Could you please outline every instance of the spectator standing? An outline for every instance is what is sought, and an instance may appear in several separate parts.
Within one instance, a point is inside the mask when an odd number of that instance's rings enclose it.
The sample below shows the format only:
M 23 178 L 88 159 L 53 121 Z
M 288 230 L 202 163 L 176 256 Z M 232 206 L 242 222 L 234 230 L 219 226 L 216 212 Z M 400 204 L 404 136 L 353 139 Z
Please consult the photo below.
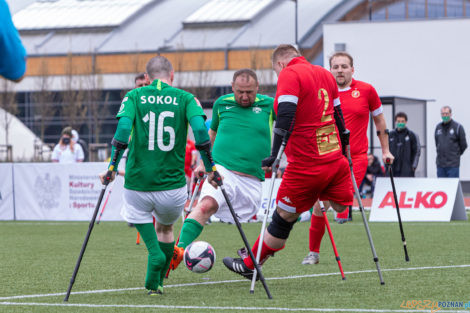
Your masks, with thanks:
M 437 125 L 435 131 L 435 139 L 437 158 L 436 156 L 437 174 L 438 177 L 459 177 L 460 157 L 463 154 L 467 147 L 465 132 L 462 125 L 452 119 L 452 109 L 448 106 L 441 107 L 441 114 L 442 122 Z
M 407 115 L 403 112 L 400 112 L 395 115 L 395 122 L 396 128 L 389 132 L 389 144 L 390 152 L 394 155 L 395 159 L 392 165 L 392 169 L 394 177 L 414 177 L 419 160 L 421 147 L 418 135 L 406 127 L 408 119 Z
M 368 165 L 364 179 L 362 181 L 360 188 L 360 193 L 363 194 L 363 189 L 366 185 L 370 187 L 370 195 L 372 196 L 374 192 L 376 178 L 379 177 L 383 177 L 384 175 L 384 169 L 380 163 L 378 158 L 374 155 L 370 153 L 369 153 L 367 157 L 368 157 Z
M 75 143 L 72 139 L 73 136 L 71 127 L 67 127 L 63 129 L 59 143 L 54 147 L 52 155 L 52 162 L 65 163 L 63 164 L 70 163 L 83 162 L 84 158 L 84 153 L 82 147 L 78 144 Z

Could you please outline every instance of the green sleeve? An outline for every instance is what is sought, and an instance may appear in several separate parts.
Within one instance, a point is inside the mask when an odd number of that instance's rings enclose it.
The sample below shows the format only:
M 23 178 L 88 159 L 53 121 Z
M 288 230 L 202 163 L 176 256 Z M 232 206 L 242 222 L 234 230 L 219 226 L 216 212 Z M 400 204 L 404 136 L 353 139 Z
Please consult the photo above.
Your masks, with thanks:
M 129 117 L 124 116 L 119 119 L 119 120 L 116 131 L 114 137 L 117 141 L 125 143 L 128 143 L 132 128 L 132 121 Z M 118 167 L 118 165 L 121 159 L 124 152 L 125 151 L 120 149 L 119 154 L 113 169 L 115 171 L 117 171 Z M 116 152 L 116 147 L 112 146 L 110 163 L 108 167 L 112 165 L 112 161 L 114 156 Z
M 210 139 L 205 126 L 203 117 L 199 115 L 196 115 L 191 118 L 189 122 L 193 131 L 194 136 L 196 145 L 209 141 Z M 212 167 L 210 162 L 206 154 L 200 152 L 206 171 L 212 171 Z
M 206 116 L 198 99 L 193 95 L 189 93 L 187 93 L 186 98 L 188 102 L 187 101 L 186 112 L 186 117 L 189 122 L 194 116 L 199 116 L 203 117 L 203 120 L 206 120 Z
M 119 110 L 116 116 L 118 118 L 125 117 L 123 116 L 127 117 L 132 121 L 133 121 L 135 117 L 135 109 L 136 105 L 135 96 L 135 90 L 132 90 L 126 94 L 121 103 L 120 109 Z
M 220 102 L 216 101 L 213 106 L 212 120 L 211 122 L 210 129 L 211 129 L 216 132 L 218 132 L 217 131 L 219 124 L 219 103 Z

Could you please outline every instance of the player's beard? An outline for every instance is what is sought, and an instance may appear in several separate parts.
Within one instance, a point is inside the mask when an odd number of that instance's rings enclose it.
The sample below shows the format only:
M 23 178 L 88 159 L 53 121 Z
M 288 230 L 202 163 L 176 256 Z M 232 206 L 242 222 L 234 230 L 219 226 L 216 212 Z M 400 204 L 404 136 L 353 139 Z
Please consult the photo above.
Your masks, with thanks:
M 348 82 L 345 76 L 339 76 L 341 77 L 336 77 L 336 81 L 339 88 L 343 89 L 343 88 L 347 87 L 347 86 L 351 81 L 350 79 Z

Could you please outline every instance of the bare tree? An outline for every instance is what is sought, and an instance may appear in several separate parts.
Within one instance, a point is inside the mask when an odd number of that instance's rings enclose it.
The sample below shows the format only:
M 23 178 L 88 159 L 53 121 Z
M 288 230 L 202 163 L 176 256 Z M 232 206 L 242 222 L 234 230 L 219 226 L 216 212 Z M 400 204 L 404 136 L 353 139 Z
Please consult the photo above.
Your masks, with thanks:
M 91 75 L 87 76 L 85 88 L 86 90 L 85 97 L 87 105 L 90 118 L 88 120 L 88 127 L 93 139 L 93 143 L 100 143 L 100 135 L 103 123 L 103 119 L 109 112 L 108 103 L 109 105 L 109 93 L 105 94 L 103 100 L 103 84 L 102 77 L 97 69 L 93 67 Z M 90 144 L 92 140 L 90 136 Z
M 61 104 L 61 114 L 66 122 L 66 126 L 71 126 L 75 129 L 79 129 L 84 123 L 87 112 L 87 107 L 85 103 L 85 93 L 83 89 L 81 77 L 74 72 L 73 56 L 69 53 L 65 66 L 64 92 L 63 92 Z
M 18 108 L 16 100 L 16 93 L 12 85 L 12 83 L 0 77 L 1 86 L 0 93 L 0 107 L 3 111 L 0 118 L 0 122 L 3 127 L 5 131 L 5 144 L 9 146 L 9 138 L 10 126 L 14 116 L 18 113 Z
M 188 91 L 195 95 L 200 101 L 207 101 L 212 100 L 215 95 L 214 80 L 211 69 L 211 59 L 204 53 L 200 53 L 195 62 L 195 71 L 189 72 L 184 70 L 186 58 L 184 51 L 184 47 L 182 44 L 178 46 L 178 52 L 176 55 L 176 60 L 173 65 L 175 72 L 178 72 L 178 79 L 177 83 L 178 87 Z
M 57 111 L 57 107 L 54 103 L 54 92 L 51 91 L 51 78 L 48 72 L 48 65 L 46 59 L 42 57 L 39 71 L 40 75 L 35 78 L 35 82 L 37 87 L 38 92 L 32 93 L 32 100 L 34 104 L 34 109 L 35 113 L 34 118 L 38 121 L 39 125 L 39 129 L 40 137 L 41 141 L 44 142 L 45 131 Z

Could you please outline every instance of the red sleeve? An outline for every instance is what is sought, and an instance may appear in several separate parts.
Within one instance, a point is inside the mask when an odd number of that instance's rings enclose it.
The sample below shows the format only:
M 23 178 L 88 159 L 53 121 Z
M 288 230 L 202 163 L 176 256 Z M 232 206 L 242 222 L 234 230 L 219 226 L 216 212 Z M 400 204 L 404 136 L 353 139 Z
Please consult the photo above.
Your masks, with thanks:
M 372 86 L 370 86 L 370 90 L 368 99 L 369 107 L 369 111 L 372 112 L 380 108 L 382 104 L 381 103 L 380 99 L 374 87 Z
M 278 103 L 283 102 L 289 102 L 297 104 L 299 99 L 300 91 L 300 82 L 297 73 L 293 70 L 289 68 L 284 68 L 281 72 L 278 78 L 276 95 L 274 103 L 274 110 L 277 116 Z

